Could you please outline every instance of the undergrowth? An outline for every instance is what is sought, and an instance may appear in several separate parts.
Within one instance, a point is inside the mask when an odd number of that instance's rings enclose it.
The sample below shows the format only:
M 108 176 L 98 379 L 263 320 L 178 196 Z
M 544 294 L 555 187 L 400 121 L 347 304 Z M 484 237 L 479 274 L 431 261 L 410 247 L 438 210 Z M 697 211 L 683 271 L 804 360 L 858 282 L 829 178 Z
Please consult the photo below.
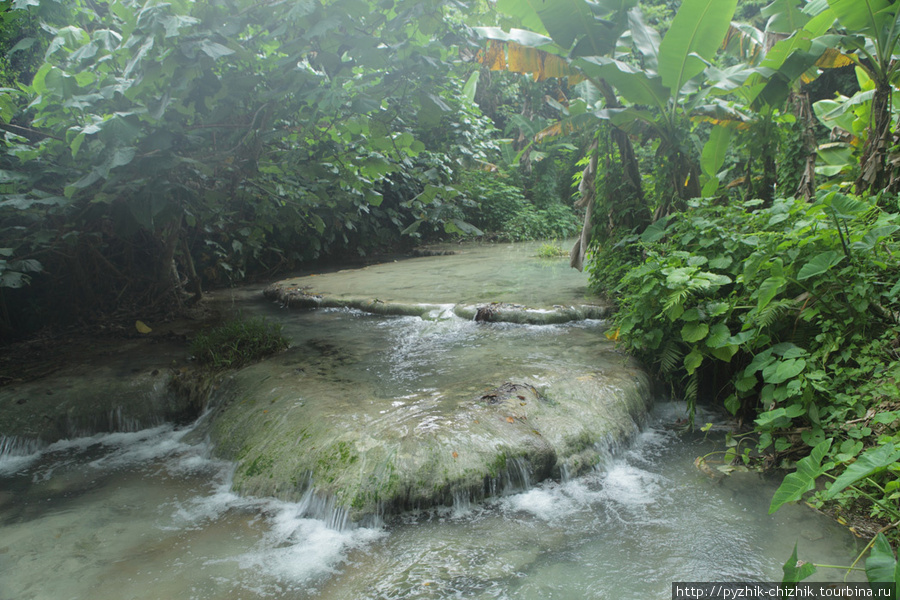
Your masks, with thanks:
M 192 340 L 191 351 L 198 363 L 216 369 L 238 368 L 284 349 L 290 345 L 288 339 L 282 333 L 281 324 L 273 323 L 262 317 L 236 319 L 199 334 Z
M 780 198 L 767 207 L 760 201 L 710 207 L 697 199 L 686 212 L 656 222 L 641 235 L 623 239 L 617 247 L 594 248 L 588 268 L 594 286 L 617 292 L 619 308 L 609 335 L 655 370 L 691 407 L 700 398 L 715 400 L 752 428 L 754 452 L 734 450 L 728 458 L 765 467 L 791 467 L 819 448 L 818 474 L 836 478 L 870 463 L 878 465 L 851 486 L 819 489 L 811 500 L 819 506 L 827 501 L 838 510 L 865 513 L 884 522 L 897 522 L 900 493 L 896 447 L 900 445 L 900 368 L 898 311 L 900 306 L 898 215 L 881 210 L 873 200 L 823 190 L 813 202 Z M 806 479 L 803 486 L 790 489 L 794 501 L 816 487 Z

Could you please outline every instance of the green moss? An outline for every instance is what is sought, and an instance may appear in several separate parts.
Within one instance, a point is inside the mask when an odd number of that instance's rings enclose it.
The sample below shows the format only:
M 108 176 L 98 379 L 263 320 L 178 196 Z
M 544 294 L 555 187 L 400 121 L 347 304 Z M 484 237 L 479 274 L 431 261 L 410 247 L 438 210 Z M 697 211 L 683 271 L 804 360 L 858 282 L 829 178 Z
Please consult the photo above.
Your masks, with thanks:
M 589 432 L 583 430 L 576 435 L 568 436 L 565 441 L 571 453 L 577 453 L 594 446 L 595 441 Z
M 506 469 L 508 458 L 506 453 L 503 452 L 487 465 L 487 469 L 490 476 L 493 478 L 497 477 L 502 471 Z
M 249 465 L 242 469 L 243 476 L 248 478 L 256 476 L 266 472 L 271 472 L 271 470 L 274 465 L 274 461 L 271 456 L 261 455 L 256 457 Z
M 316 475 L 317 479 L 329 483 L 333 483 L 338 472 L 344 467 L 354 464 L 359 458 L 358 454 L 354 451 L 352 444 L 344 441 L 340 441 L 320 453 L 316 463 Z

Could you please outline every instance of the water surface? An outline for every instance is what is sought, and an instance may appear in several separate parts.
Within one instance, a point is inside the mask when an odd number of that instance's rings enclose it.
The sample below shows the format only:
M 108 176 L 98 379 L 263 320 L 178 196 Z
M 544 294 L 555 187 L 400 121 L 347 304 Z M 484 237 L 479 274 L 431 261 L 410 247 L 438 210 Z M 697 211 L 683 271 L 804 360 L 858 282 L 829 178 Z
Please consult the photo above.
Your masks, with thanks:
M 188 430 L 162 427 L 135 433 L 103 435 L 58 443 L 39 454 L 1 460 L 0 471 L 0 597 L 4 600 L 90 598 L 97 600 L 127 599 L 484 598 L 669 598 L 671 580 L 776 580 L 796 541 L 802 558 L 825 564 L 849 564 L 859 545 L 843 528 L 802 506 L 786 506 L 770 517 L 766 512 L 775 484 L 751 473 L 713 481 L 692 466 L 695 457 L 717 449 L 720 439 L 680 435 L 669 426 L 684 408 L 664 403 L 655 409 L 652 422 L 631 444 L 611 454 L 595 472 L 564 482 L 548 482 L 474 506 L 468 503 L 400 517 L 378 528 L 330 529 L 324 521 L 307 518 L 308 503 L 237 497 L 229 490 L 230 464 L 210 459 L 208 447 Z M 824 571 L 816 579 L 837 578 L 839 573 Z
M 776 483 L 749 472 L 712 480 L 693 466 L 694 458 L 722 449 L 722 434 L 681 434 L 673 424 L 684 417 L 684 406 L 662 402 L 628 441 L 602 448 L 600 464 L 583 475 L 535 484 L 523 476 L 482 504 L 460 496 L 449 506 L 392 517 L 379 526 L 336 528 L 330 520 L 310 517 L 328 512 L 321 499 L 310 495 L 296 502 L 238 496 L 230 490 L 235 465 L 216 459 L 203 435 L 204 423 L 181 429 L 170 426 L 61 441 L 40 450 L 26 444 L 0 450 L 0 600 L 305 599 L 402 599 L 435 598 L 514 599 L 580 598 L 669 599 L 672 581 L 781 579 L 781 566 L 798 542 L 801 559 L 827 564 L 849 564 L 862 545 L 835 523 L 803 506 L 785 506 L 774 515 L 766 514 Z M 346 309 L 295 313 L 256 300 L 245 302 L 238 293 L 236 303 L 282 321 L 295 349 L 279 357 L 291 377 L 309 376 L 308 394 L 333 393 L 339 407 L 341 390 L 368 388 L 373 399 L 371 421 L 403 414 L 421 424 L 443 403 L 469 397 L 506 380 L 511 369 L 538 382 L 550 372 L 621 370 L 627 361 L 604 337 L 602 321 L 550 326 L 470 323 L 454 318 L 375 317 Z M 500 245 L 453 256 L 415 259 L 399 266 L 384 265 L 319 279 L 330 293 L 367 294 L 394 300 L 439 303 L 501 301 L 537 305 L 584 302 L 587 277 L 568 268 L 567 261 L 539 261 L 530 247 Z M 822 570 L 816 580 L 840 579 L 842 572 Z M 699 420 L 720 421 L 716 415 L 703 414 Z

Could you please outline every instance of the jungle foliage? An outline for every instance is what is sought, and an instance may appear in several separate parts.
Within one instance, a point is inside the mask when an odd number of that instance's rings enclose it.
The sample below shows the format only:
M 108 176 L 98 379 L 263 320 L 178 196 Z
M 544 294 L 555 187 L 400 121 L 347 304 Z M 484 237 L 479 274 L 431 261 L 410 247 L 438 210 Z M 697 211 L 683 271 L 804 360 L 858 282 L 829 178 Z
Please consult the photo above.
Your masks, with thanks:
M 356 0 L 251 3 L 243 0 L 180 2 L 14 0 L 2 15 L 5 87 L 0 98 L 0 328 L 5 336 L 103 314 L 161 310 L 200 299 L 204 286 L 230 284 L 328 255 L 364 254 L 428 238 L 481 233 L 471 222 L 482 200 L 464 173 L 500 169 L 499 134 L 474 102 L 479 67 L 458 4 L 441 0 L 384 2 Z M 568 195 L 546 197 L 547 190 L 534 190 L 507 170 L 503 177 L 523 199 L 508 216 L 491 225 L 516 227 L 514 216 L 528 222 L 507 237 L 566 235 L 575 227 Z

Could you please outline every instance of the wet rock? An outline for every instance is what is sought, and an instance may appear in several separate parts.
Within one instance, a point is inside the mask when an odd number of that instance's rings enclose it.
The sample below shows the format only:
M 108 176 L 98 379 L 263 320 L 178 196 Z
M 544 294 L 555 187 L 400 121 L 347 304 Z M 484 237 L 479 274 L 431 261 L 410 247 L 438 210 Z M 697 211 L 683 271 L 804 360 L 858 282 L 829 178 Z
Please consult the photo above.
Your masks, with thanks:
M 202 394 L 182 394 L 181 390 L 171 387 L 169 374 L 174 360 L 185 355 L 184 345 L 153 344 L 149 345 L 138 342 L 126 342 L 118 346 L 114 355 L 84 356 L 81 364 L 66 366 L 41 379 L 0 387 L 0 439 L 23 440 L 46 444 L 62 439 L 91 435 L 102 432 L 134 431 L 168 422 L 189 422 L 199 414 L 203 406 Z
M 634 366 L 590 373 L 563 372 L 543 381 L 509 382 L 470 398 L 427 397 L 396 399 L 382 397 L 349 378 L 343 385 L 321 383 L 307 377 L 280 377 L 272 371 L 272 361 L 264 361 L 232 375 L 217 393 L 208 432 L 219 456 L 237 462 L 233 487 L 242 494 L 299 500 L 312 490 L 328 510 L 352 521 L 438 505 L 452 505 L 455 498 L 464 497 L 474 501 L 529 486 L 544 479 L 571 476 L 596 464 L 609 447 L 630 437 L 649 406 L 649 380 Z
M 457 251 L 451 250 L 446 250 L 427 248 L 422 247 L 420 248 L 414 248 L 410 253 L 411 256 L 416 257 L 423 257 L 444 256 L 455 255 Z

